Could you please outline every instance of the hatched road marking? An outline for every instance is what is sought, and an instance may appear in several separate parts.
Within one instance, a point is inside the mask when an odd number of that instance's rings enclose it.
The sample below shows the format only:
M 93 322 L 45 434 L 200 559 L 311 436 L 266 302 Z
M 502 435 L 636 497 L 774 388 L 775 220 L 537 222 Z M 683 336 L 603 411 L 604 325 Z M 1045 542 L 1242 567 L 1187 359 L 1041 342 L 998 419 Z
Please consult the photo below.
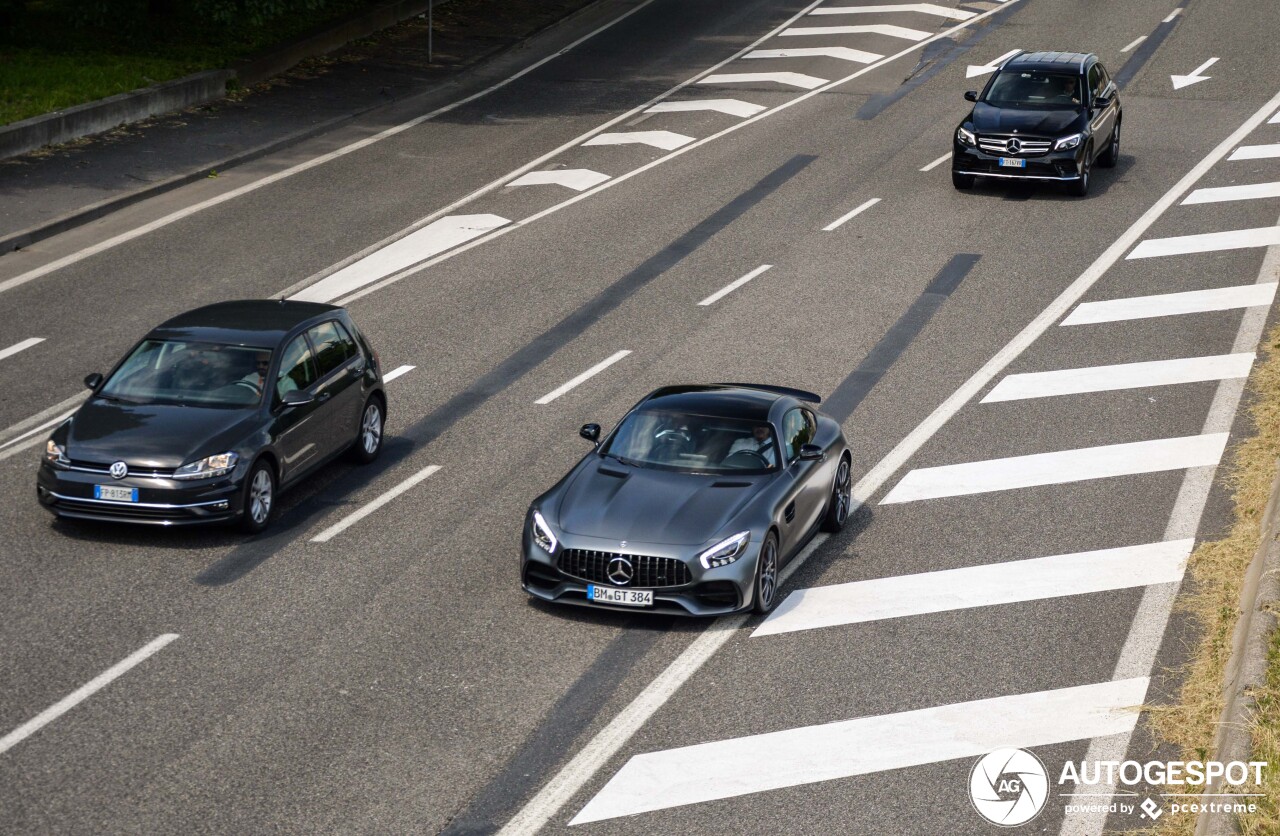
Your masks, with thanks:
M 1069 369 L 1010 375 L 1001 380 L 981 402 L 988 403 L 1067 395 L 1240 378 L 1248 377 L 1255 355 L 1251 353 L 1199 357 Z

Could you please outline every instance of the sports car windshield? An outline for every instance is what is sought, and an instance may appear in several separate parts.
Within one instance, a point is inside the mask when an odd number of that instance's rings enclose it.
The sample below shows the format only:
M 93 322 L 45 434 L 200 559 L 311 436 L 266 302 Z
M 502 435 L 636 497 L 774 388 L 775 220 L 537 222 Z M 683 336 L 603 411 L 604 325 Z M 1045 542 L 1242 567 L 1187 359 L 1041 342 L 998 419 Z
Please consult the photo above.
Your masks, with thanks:
M 1030 107 L 1041 106 L 1057 108 L 1079 107 L 1081 103 L 1081 76 L 1039 71 L 1003 71 L 995 77 L 983 100 L 996 107 Z
M 98 397 L 134 404 L 159 404 L 213 407 L 244 407 L 258 404 L 262 396 L 266 362 L 270 359 L 271 349 L 200 342 L 187 342 L 147 339 L 142 342 L 97 392 Z
M 665 410 L 642 410 L 628 416 L 600 453 L 635 466 L 714 473 L 762 473 L 777 469 L 779 464 L 778 447 L 770 423 Z

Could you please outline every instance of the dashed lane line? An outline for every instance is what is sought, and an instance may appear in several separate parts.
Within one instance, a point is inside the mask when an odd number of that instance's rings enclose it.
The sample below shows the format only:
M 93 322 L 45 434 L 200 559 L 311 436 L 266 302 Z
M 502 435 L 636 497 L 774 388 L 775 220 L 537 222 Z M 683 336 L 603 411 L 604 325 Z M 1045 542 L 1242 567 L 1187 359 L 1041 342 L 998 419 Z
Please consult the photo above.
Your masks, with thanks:
M 413 365 L 402 365 L 388 372 L 383 377 L 384 384 L 389 383 L 406 374 L 417 367 Z
M 0 350 L 0 361 L 45 341 L 45 338 L 40 338 L 29 338 L 6 348 Z
M 765 264 L 758 267 L 727 285 L 699 302 L 699 306 L 709 306 L 735 290 L 749 282 L 756 277 L 771 269 L 772 265 Z
M 412 488 L 441 469 L 440 465 L 429 465 L 387 491 L 359 509 L 313 537 L 310 542 L 317 543 L 327 542 L 350 527 Z
M 919 169 L 920 172 L 928 172 L 952 158 L 952 152 L 948 152 L 929 163 Z
M 848 221 L 867 210 L 882 200 L 879 198 L 871 198 L 831 223 L 821 229 L 824 231 L 833 231 L 837 229 Z
M 631 350 L 621 350 L 583 372 L 535 401 L 539 405 L 545 405 L 550 403 L 621 360 L 630 354 Z
M 981 402 L 990 403 L 1191 383 L 1248 377 L 1255 358 L 1254 353 L 1241 353 L 1057 370 L 1009 375 L 1001 380 Z
M 1147 39 L 1148 35 L 1144 35 L 1137 38 L 1126 46 L 1121 49 L 1121 53 L 1128 53 L 1143 43 Z
M 1277 282 L 1256 284 L 1091 302 L 1079 304 L 1062 322 L 1062 326 L 1094 324 L 1192 314 L 1271 305 L 1277 292 Z

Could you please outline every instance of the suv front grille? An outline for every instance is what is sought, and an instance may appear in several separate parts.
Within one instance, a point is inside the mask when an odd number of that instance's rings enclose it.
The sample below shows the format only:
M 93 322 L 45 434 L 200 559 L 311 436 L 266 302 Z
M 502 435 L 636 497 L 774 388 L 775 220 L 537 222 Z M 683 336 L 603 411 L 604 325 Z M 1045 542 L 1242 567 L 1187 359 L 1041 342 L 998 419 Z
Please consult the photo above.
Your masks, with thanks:
M 980 135 L 978 139 L 978 144 L 981 150 L 990 154 L 1025 157 L 1042 155 L 1048 153 L 1052 146 L 1053 140 L 1034 139 L 1004 135 Z M 1016 140 L 1020 147 L 1017 151 L 1010 151 L 1007 144 L 1011 140 Z
M 565 574 L 594 583 L 614 585 L 607 576 L 609 563 L 616 557 L 625 558 L 633 565 L 633 578 L 627 587 L 656 588 L 681 586 L 690 583 L 692 579 L 688 565 L 682 560 L 663 557 L 627 554 L 579 549 L 566 549 L 559 558 L 558 567 Z

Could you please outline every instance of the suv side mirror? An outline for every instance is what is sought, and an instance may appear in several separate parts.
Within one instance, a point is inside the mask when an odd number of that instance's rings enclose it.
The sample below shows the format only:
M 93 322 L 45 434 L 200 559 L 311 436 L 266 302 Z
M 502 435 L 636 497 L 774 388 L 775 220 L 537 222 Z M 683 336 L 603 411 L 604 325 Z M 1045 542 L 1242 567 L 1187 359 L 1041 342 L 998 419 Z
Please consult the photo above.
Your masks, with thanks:
M 583 425 L 580 429 L 579 433 L 581 437 L 586 439 L 596 444 L 599 443 L 601 428 L 599 424 L 593 423 L 589 423 Z
M 799 460 L 812 461 L 820 461 L 825 459 L 826 455 L 824 451 L 820 446 L 813 444 L 803 444 L 800 449 L 798 456 Z
M 971 91 L 964 92 L 964 97 L 966 101 L 972 102 L 976 102 L 978 98 L 978 91 Z
M 85 386 L 92 391 L 96 391 L 103 382 L 104 379 L 102 374 L 98 373 L 93 373 L 86 376 L 83 381 Z
M 296 407 L 312 403 L 315 399 L 314 395 L 304 390 L 291 390 L 283 395 L 282 400 L 282 404 L 287 408 Z
M 1094 99 L 1094 109 L 1102 109 L 1108 107 L 1111 103 L 1111 98 L 1106 96 L 1099 96 Z

